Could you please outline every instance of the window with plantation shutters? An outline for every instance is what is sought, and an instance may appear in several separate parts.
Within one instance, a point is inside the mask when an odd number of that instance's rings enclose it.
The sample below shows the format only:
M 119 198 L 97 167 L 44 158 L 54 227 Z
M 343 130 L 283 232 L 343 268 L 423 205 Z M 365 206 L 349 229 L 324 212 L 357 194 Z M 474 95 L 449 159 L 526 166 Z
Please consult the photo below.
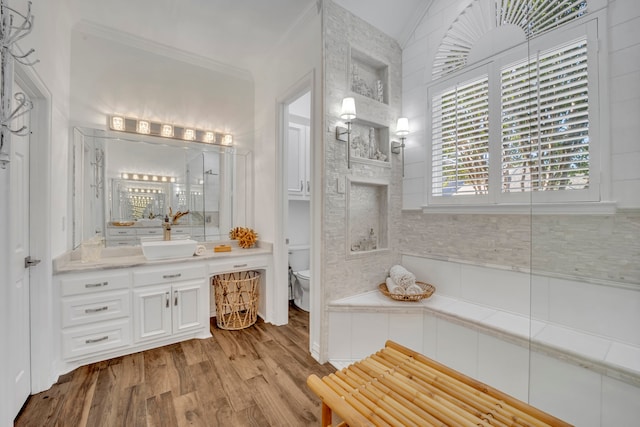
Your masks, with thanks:
M 501 134 L 502 192 L 550 191 L 584 189 L 589 186 L 589 109 L 587 57 L 586 39 L 582 38 L 565 46 L 542 53 L 537 56 L 503 68 L 501 74 Z
M 432 103 L 433 118 L 432 125 L 433 146 L 432 163 L 432 176 L 433 194 L 438 196 L 472 194 L 487 194 L 489 181 L 489 133 L 488 118 L 489 114 L 488 93 L 488 79 L 486 75 L 475 80 L 454 86 L 435 96 Z

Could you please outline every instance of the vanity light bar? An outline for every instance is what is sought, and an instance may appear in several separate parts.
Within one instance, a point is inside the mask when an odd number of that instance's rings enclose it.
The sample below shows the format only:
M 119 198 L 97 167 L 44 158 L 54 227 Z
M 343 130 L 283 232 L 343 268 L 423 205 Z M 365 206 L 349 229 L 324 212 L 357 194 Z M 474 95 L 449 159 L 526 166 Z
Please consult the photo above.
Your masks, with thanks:
M 176 177 L 167 176 L 163 176 L 151 175 L 139 173 L 125 173 L 120 174 L 122 179 L 133 180 L 145 181 L 150 182 L 165 182 L 176 183 Z
M 208 130 L 202 130 L 179 125 L 174 125 L 140 119 L 132 118 L 116 115 L 109 116 L 109 130 L 138 134 L 142 134 L 167 138 L 211 144 L 230 146 L 233 145 L 233 138 L 231 134 L 226 134 Z

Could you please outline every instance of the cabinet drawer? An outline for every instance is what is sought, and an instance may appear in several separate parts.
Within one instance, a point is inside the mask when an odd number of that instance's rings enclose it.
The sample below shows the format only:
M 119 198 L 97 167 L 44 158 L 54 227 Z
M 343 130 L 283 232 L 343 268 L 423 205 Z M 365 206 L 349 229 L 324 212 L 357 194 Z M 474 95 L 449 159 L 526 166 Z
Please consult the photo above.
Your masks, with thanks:
M 130 310 L 130 299 L 128 291 L 102 293 L 89 296 L 80 296 L 64 298 L 62 302 L 62 327 L 76 326 L 94 322 L 114 319 L 129 316 Z
M 85 294 L 102 291 L 111 290 L 124 289 L 129 287 L 131 282 L 129 273 L 124 272 L 119 273 L 109 273 L 99 274 L 93 273 L 90 275 L 75 276 L 72 278 L 64 278 L 60 280 L 61 292 L 61 296 L 66 296 L 80 294 Z
M 267 262 L 262 258 L 238 258 L 234 260 L 228 260 L 209 263 L 209 272 L 213 274 L 235 271 L 239 271 L 250 270 L 256 268 L 263 268 L 267 266 Z
M 177 235 L 187 235 L 190 233 L 190 229 L 185 227 L 172 227 L 172 234 Z
M 132 228 L 108 228 L 108 236 L 135 236 L 136 234 L 136 229 Z
M 172 267 L 162 267 L 158 268 L 141 270 L 134 272 L 134 286 L 139 286 L 153 284 L 174 283 L 180 281 L 195 279 L 203 279 L 206 275 L 206 268 L 202 265 L 187 266 L 183 265 Z
M 116 239 L 110 238 L 106 240 L 106 246 L 108 247 L 127 246 L 127 247 L 139 244 L 139 240 L 135 237 L 131 238 L 120 238 Z
M 62 338 L 63 358 L 68 360 L 82 357 L 90 354 L 102 352 L 113 349 L 130 345 L 130 324 L 128 319 L 123 319 L 117 321 L 100 323 L 88 328 L 78 328 L 62 331 Z
M 141 228 L 137 230 L 137 235 L 140 236 L 145 236 L 162 235 L 163 233 L 163 229 L 159 228 Z

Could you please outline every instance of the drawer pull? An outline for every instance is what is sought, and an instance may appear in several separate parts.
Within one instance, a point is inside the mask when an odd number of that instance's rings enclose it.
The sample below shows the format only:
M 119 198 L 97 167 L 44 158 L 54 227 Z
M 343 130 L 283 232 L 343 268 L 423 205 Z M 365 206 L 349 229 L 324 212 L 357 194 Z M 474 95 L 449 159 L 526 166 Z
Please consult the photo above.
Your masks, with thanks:
M 95 283 L 91 283 L 85 284 L 85 288 L 95 288 L 99 287 L 106 286 L 108 285 L 108 281 L 104 281 L 106 282 Z
M 168 279 L 177 278 L 181 277 L 181 273 L 179 273 L 175 274 L 163 275 L 163 279 Z
M 117 234 L 123 235 L 127 235 L 129 233 L 126 231 L 118 231 Z
M 239 264 L 233 265 L 233 268 L 239 268 L 246 267 L 249 265 L 246 263 L 244 264 Z
M 103 307 L 87 309 L 85 309 L 85 313 L 88 314 L 92 313 L 96 313 L 108 310 L 108 306 L 103 306 Z
M 86 345 L 87 344 L 91 344 L 101 342 L 109 339 L 109 335 L 94 339 L 89 339 L 85 340 Z
M 170 293 L 168 292 L 166 292 L 165 295 L 165 307 L 168 308 L 169 308 L 169 299 L 170 299 L 169 297 Z
M 174 306 L 177 306 L 178 304 L 178 292 L 176 289 L 174 292 Z

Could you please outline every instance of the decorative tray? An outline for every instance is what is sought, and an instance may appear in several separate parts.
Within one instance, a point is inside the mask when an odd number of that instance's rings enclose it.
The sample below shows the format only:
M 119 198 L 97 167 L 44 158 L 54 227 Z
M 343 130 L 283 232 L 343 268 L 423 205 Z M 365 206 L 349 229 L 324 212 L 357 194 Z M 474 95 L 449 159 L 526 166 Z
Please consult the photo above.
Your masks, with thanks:
M 114 226 L 131 226 L 135 224 L 135 221 L 113 221 L 110 223 Z
M 403 301 L 419 301 L 423 299 L 429 298 L 435 291 L 435 287 L 432 285 L 424 282 L 416 281 L 415 284 L 422 288 L 423 292 L 420 294 L 394 294 L 390 293 L 387 287 L 386 283 L 382 283 L 378 286 L 380 291 L 386 296 L 394 300 Z

